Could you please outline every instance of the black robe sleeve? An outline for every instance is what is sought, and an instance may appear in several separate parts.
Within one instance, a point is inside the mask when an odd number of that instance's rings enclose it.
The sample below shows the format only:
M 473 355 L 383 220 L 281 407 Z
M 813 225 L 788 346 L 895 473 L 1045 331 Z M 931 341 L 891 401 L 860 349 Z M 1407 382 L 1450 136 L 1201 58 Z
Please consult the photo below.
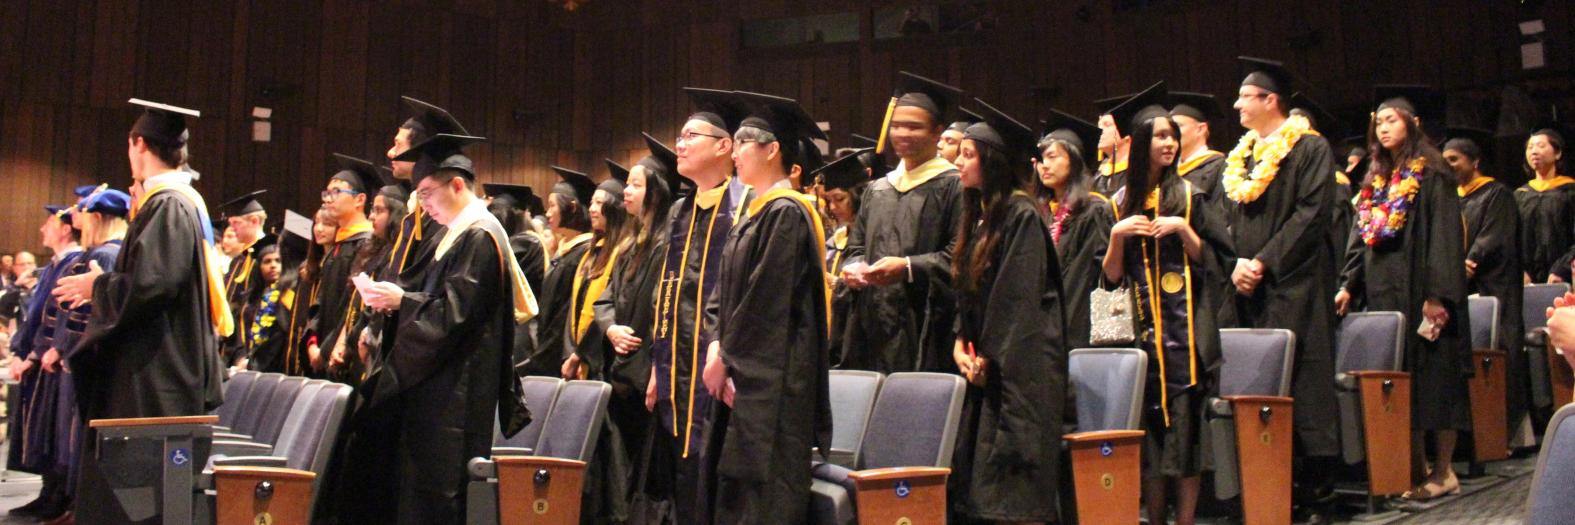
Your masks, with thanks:
M 927 280 L 933 283 L 950 283 L 952 270 L 952 255 L 957 239 L 958 222 L 962 215 L 961 184 L 943 185 L 944 190 L 940 191 L 934 195 L 941 200 L 942 224 L 945 225 L 947 241 L 942 249 L 938 251 L 909 255 L 910 273 L 913 280 Z M 943 177 L 950 177 L 953 175 L 939 175 Z
M 461 234 L 445 255 L 445 264 L 433 264 L 451 270 L 446 276 L 426 280 L 436 285 L 424 290 L 406 291 L 400 306 L 398 334 L 387 362 L 396 384 L 392 388 L 381 383 L 375 393 L 378 398 L 392 395 L 417 384 L 447 363 L 464 358 L 472 349 L 458 347 L 457 343 L 473 336 L 469 333 L 494 315 L 499 294 L 507 293 L 510 283 L 503 278 L 497 250 L 484 230 L 474 228 Z
M 1327 226 L 1325 211 L 1331 197 L 1334 170 L 1333 161 L 1327 142 L 1316 136 L 1306 136 L 1294 147 L 1289 159 L 1280 166 L 1280 174 L 1292 173 L 1297 174 L 1294 210 L 1291 215 L 1271 237 L 1258 253 L 1241 255 L 1257 259 L 1264 264 L 1269 278 L 1277 278 L 1311 257 L 1312 253 L 1325 247 L 1325 240 L 1320 229 Z

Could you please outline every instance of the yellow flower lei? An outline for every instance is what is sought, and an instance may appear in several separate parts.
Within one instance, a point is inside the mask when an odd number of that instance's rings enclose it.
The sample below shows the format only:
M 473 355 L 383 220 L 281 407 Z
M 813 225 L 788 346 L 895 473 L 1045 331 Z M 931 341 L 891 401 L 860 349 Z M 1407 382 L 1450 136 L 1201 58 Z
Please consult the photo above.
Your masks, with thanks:
M 1246 157 L 1252 155 L 1259 137 L 1255 131 L 1249 129 L 1227 157 L 1222 179 L 1227 196 L 1237 203 L 1250 203 L 1258 199 L 1276 177 L 1281 162 L 1303 135 L 1319 135 L 1303 116 L 1290 116 L 1279 130 L 1277 140 L 1263 144 L 1261 158 L 1249 175 L 1245 167 Z

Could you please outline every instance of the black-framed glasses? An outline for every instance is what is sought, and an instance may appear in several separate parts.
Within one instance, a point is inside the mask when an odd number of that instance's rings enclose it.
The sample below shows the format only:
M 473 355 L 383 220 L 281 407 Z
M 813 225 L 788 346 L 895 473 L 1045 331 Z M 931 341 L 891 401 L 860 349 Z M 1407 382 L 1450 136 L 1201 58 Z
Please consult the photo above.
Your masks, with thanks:
M 339 188 L 333 188 L 325 190 L 321 194 L 321 200 L 324 202 L 330 202 L 340 194 L 348 195 L 352 196 L 361 194 L 362 193 L 354 190 Z
M 678 143 L 687 143 L 699 137 L 707 137 L 717 139 L 730 138 L 725 136 L 707 134 L 691 131 L 687 132 L 684 132 L 678 135 L 676 141 Z

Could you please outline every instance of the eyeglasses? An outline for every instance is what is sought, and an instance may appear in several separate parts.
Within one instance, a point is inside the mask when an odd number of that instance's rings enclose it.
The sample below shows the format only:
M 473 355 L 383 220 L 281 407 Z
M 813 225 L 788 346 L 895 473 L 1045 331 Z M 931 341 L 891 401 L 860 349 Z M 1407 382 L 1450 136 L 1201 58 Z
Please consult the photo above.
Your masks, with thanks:
M 324 202 L 330 202 L 336 198 L 338 194 L 343 194 L 352 196 L 361 194 L 361 192 L 347 189 L 337 188 L 325 190 L 321 194 L 321 200 Z
M 686 143 L 694 140 L 700 137 L 707 137 L 715 139 L 729 138 L 725 136 L 711 135 L 691 131 L 682 133 L 677 137 L 676 142 L 679 143 Z

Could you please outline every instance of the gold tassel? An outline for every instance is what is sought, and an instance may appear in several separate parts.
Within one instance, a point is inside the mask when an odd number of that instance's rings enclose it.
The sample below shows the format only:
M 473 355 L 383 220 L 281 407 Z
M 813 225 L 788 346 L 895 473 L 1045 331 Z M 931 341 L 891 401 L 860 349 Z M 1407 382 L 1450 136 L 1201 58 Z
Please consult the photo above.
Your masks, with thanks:
M 884 116 L 875 150 L 876 155 L 882 154 L 888 137 L 889 129 L 898 98 L 894 96 L 890 100 Z

